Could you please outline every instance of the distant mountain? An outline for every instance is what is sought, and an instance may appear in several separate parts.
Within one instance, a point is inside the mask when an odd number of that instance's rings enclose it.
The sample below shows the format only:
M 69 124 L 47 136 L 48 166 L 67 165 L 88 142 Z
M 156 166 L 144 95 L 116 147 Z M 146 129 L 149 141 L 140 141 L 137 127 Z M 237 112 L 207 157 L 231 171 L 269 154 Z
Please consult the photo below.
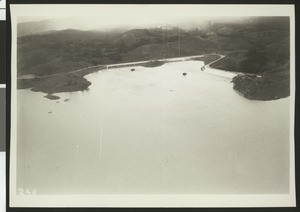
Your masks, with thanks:
M 124 26 L 117 28 L 110 29 L 104 28 L 93 28 L 93 26 L 89 26 L 85 24 L 84 19 L 82 20 L 75 20 L 67 18 L 62 18 L 64 19 L 49 19 L 41 21 L 29 22 L 18 23 L 17 26 L 17 36 L 19 37 L 28 35 L 41 34 L 47 33 L 53 31 L 57 31 L 71 29 L 87 31 L 94 31 L 105 32 L 109 31 L 111 33 L 120 33 L 125 31 L 128 30 L 128 26 Z
M 40 22 L 31 22 L 19 23 L 17 26 L 17 35 L 18 37 L 22 36 L 29 35 L 45 31 L 51 30 L 52 29 L 48 26 L 47 21 L 42 21 Z
M 30 22 L 18 23 L 17 26 L 17 35 L 18 37 L 28 35 L 32 35 L 38 33 L 47 32 L 45 31 L 60 30 L 69 28 L 73 28 L 70 26 L 68 26 L 64 24 L 58 20 L 50 19 L 52 20 L 46 20 L 34 22 Z

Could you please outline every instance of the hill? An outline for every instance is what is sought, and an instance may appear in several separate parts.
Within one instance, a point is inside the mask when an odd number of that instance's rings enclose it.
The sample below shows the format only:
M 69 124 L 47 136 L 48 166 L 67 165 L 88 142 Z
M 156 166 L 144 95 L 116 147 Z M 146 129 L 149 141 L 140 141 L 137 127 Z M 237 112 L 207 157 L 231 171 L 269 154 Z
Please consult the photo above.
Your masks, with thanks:
M 116 31 L 103 32 L 97 31 L 84 31 L 72 29 L 51 31 L 23 36 L 18 37 L 18 47 L 17 51 L 18 57 L 18 76 L 31 75 L 41 76 L 55 74 L 60 74 L 91 66 L 145 60 L 152 60 L 173 57 L 186 56 L 218 52 L 227 56 L 225 58 L 212 65 L 212 67 L 231 71 L 235 71 L 247 73 L 273 73 L 284 72 L 289 73 L 289 19 L 286 17 L 259 17 L 255 18 L 248 18 L 241 22 L 229 23 L 215 22 L 202 29 L 164 28 L 132 29 L 124 32 Z

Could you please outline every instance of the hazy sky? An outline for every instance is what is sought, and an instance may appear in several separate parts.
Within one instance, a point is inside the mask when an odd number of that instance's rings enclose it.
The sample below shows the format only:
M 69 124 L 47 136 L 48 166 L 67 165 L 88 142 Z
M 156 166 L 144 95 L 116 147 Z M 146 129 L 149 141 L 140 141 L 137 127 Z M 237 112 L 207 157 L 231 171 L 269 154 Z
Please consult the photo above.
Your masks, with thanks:
M 221 5 L 215 6 L 217 5 L 130 5 L 125 5 L 13 5 L 13 9 L 12 12 L 18 16 L 18 23 L 33 21 L 39 21 L 49 19 L 56 19 L 57 24 L 69 25 L 73 28 L 83 29 L 104 28 L 114 28 L 122 26 L 149 26 L 158 25 L 156 26 L 167 25 L 178 26 L 199 25 L 208 20 L 239 21 L 243 19 L 243 16 L 258 16 L 283 15 L 287 10 L 281 6 L 265 6 L 261 5 L 255 6 L 244 5 L 240 6 Z

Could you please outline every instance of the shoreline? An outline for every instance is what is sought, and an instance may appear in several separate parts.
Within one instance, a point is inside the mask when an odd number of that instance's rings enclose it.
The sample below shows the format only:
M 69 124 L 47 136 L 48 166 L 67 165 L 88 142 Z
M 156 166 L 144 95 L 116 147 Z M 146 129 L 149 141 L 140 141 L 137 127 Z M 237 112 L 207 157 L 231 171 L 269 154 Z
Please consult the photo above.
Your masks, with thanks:
M 148 68 L 161 66 L 167 63 L 180 62 L 192 60 L 199 60 L 199 61 L 207 59 L 209 60 L 212 55 L 216 57 L 216 54 L 208 54 L 206 55 L 188 56 L 177 58 L 171 58 L 165 59 L 144 61 L 128 63 L 107 65 L 106 67 L 102 65 L 89 67 L 66 73 L 49 75 L 45 76 L 34 76 L 22 78 L 17 79 L 17 90 L 25 89 L 29 89 L 35 92 L 41 92 L 46 94 L 45 98 L 47 98 L 50 100 L 57 100 L 57 96 L 53 95 L 57 93 L 68 92 L 82 91 L 87 90 L 91 83 L 83 76 L 96 72 L 107 69 L 118 68 L 123 68 L 125 67 L 132 68 L 137 66 L 148 67 Z
M 94 66 L 66 73 L 30 78 L 18 78 L 17 89 L 29 89 L 34 92 L 41 92 L 46 94 L 44 97 L 50 100 L 56 100 L 60 98 L 54 94 L 65 92 L 70 92 L 83 91 L 87 90 L 92 83 L 83 76 L 85 76 L 102 70 L 120 68 L 131 68 L 131 71 L 135 71 L 135 67 L 140 66 L 149 68 L 161 66 L 167 63 L 190 61 L 201 61 L 205 63 L 199 70 L 205 73 L 215 75 L 221 77 L 229 78 L 233 84 L 233 90 L 243 97 L 252 100 L 268 101 L 283 98 L 289 96 L 289 91 L 277 92 L 279 88 L 276 85 L 276 80 L 280 80 L 280 78 L 276 77 L 276 73 L 270 74 L 264 76 L 260 74 L 253 74 L 238 72 L 234 72 L 210 67 L 210 65 L 221 60 L 227 56 L 222 55 L 213 53 L 213 54 L 186 57 L 155 60 L 118 64 L 113 64 L 105 66 Z M 270 86 L 266 86 L 265 84 L 271 84 Z M 287 82 L 282 83 L 286 86 Z M 216 60 L 210 61 L 215 58 Z M 220 57 L 216 59 L 216 56 Z

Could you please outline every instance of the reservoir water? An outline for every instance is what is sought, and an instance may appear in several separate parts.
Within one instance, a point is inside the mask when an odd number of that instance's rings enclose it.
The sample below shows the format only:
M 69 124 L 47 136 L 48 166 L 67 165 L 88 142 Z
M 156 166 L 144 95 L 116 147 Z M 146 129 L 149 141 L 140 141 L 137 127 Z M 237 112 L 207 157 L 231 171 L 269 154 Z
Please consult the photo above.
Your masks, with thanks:
M 272 101 L 253 101 L 243 98 L 232 89 L 231 74 L 217 75 L 201 71 L 202 61 L 186 61 L 165 64 L 159 67 L 148 68 L 137 66 L 133 72 L 130 67 L 104 70 L 85 76 L 92 84 L 87 92 L 59 93 L 60 100 L 51 100 L 44 98 L 45 94 L 24 90 L 17 90 L 18 111 L 17 146 L 17 188 L 37 190 L 37 194 L 126 194 L 143 193 L 147 194 L 168 193 L 174 194 L 197 193 L 202 194 L 285 193 L 289 192 L 289 98 Z M 187 75 L 183 76 L 184 71 Z

